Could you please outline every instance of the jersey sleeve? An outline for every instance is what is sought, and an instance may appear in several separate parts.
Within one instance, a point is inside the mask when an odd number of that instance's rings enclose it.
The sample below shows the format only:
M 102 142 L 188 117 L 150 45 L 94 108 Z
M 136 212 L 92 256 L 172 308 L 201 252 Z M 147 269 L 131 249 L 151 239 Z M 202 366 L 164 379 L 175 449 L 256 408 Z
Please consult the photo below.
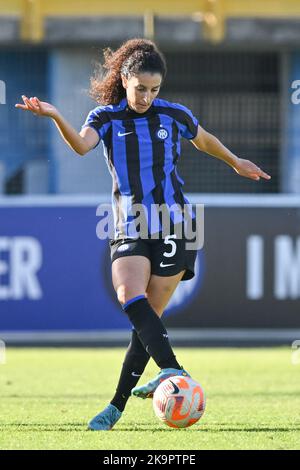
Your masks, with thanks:
M 179 129 L 181 136 L 189 140 L 193 139 L 197 136 L 198 128 L 199 123 L 198 120 L 188 108 L 182 105 L 176 105 L 178 106 L 179 116 L 178 122 L 179 126 Z
M 106 135 L 108 131 L 111 126 L 111 122 L 107 114 L 101 107 L 98 107 L 90 111 L 83 125 L 82 124 L 82 129 L 86 127 L 90 127 L 94 129 L 98 134 L 99 136 L 99 140 L 95 148 L 97 147 L 100 141 L 100 140 L 104 140 Z

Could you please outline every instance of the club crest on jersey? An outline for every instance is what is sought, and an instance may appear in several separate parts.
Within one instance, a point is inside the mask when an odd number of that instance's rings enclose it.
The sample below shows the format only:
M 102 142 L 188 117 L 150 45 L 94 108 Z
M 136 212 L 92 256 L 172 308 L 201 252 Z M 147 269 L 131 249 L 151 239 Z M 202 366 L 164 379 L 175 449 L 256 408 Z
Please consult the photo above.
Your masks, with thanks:
M 117 251 L 119 252 L 123 252 L 127 250 L 128 250 L 129 246 L 129 244 L 122 244 L 118 247 Z
M 161 140 L 163 140 L 167 139 L 169 135 L 168 131 L 164 128 L 160 128 L 156 133 L 157 137 Z

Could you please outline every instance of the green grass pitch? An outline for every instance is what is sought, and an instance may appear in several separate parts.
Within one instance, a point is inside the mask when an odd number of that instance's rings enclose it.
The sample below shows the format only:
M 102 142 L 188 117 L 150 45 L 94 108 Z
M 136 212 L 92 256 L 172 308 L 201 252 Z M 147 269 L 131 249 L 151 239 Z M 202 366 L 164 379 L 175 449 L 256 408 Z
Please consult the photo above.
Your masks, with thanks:
M 124 349 L 7 349 L 7 364 L 0 366 L 0 449 L 94 449 L 113 450 L 118 449 L 175 450 L 228 449 L 300 449 L 300 365 L 291 365 L 292 352 L 287 348 L 255 349 L 192 349 L 176 348 L 177 357 L 194 378 L 203 385 L 207 397 L 207 408 L 202 420 L 191 428 L 179 430 L 169 428 L 158 421 L 153 412 L 151 400 L 141 400 L 135 397 L 131 398 L 121 420 L 113 430 L 108 432 L 92 432 L 86 430 L 86 423 L 109 402 L 116 385 Z M 142 380 L 148 380 L 158 369 L 152 362 L 146 370 Z

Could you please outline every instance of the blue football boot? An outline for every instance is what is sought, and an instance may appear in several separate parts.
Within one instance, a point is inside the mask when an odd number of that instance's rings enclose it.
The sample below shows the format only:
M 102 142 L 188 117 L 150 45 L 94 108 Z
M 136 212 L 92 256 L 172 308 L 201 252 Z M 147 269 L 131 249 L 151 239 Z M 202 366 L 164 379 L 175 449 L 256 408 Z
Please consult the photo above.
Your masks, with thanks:
M 173 376 L 186 376 L 190 377 L 190 375 L 183 369 L 166 368 L 161 370 L 159 374 L 152 380 L 146 384 L 132 389 L 131 394 L 134 396 L 144 399 L 148 398 L 152 398 L 155 391 L 160 384 L 165 380 Z
M 113 404 L 109 404 L 104 410 L 93 418 L 88 424 L 88 429 L 94 431 L 110 431 L 120 418 L 121 418 L 122 414 Z

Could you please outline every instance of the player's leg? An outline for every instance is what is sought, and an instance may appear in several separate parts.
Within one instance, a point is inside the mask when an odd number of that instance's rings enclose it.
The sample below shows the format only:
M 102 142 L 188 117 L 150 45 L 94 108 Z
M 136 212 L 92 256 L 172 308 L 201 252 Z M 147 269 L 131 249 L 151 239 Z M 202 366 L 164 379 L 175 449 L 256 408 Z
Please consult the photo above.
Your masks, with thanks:
M 125 408 L 126 404 L 131 394 L 131 390 L 137 385 L 140 377 L 143 373 L 150 358 L 149 354 L 145 350 L 135 330 L 133 328 L 131 341 L 127 350 L 115 395 L 110 403 L 122 412 Z M 167 278 L 162 278 L 159 276 L 152 275 L 146 290 L 146 296 L 151 306 L 159 317 L 161 317 L 165 308 L 169 301 L 181 278 L 183 273 Z M 120 272 L 117 270 L 113 280 L 116 289 L 118 289 Z
M 110 430 L 120 418 L 129 397 L 131 393 L 131 389 L 136 385 L 146 366 L 150 357 L 139 340 L 137 333 L 133 330 L 130 344 L 126 353 L 116 393 L 108 407 L 92 419 L 89 423 L 89 429 L 94 430 Z M 132 298 L 144 295 L 150 278 L 150 261 L 144 256 L 126 256 L 113 260 L 112 269 L 112 276 L 114 288 L 118 294 L 118 299 L 124 302 L 127 297 Z
M 121 304 L 125 304 L 126 300 L 145 296 L 147 286 L 149 283 L 151 268 L 149 259 L 143 256 L 130 256 L 118 258 L 112 263 L 112 279 L 114 288 Z M 135 329 L 133 327 L 131 340 L 126 353 L 116 391 L 111 403 L 121 411 L 123 411 L 130 396 L 132 388 L 135 387 L 144 371 L 147 364 L 149 362 L 150 356 L 143 346 Z
M 162 276 L 152 275 L 149 282 L 146 293 L 149 302 L 156 312 L 161 317 L 165 309 L 182 278 L 185 272 L 184 270 L 176 275 L 168 277 Z M 132 394 L 140 398 L 148 398 L 152 397 L 155 390 L 160 382 L 173 375 L 189 375 L 182 368 L 180 371 L 170 368 L 166 368 L 159 373 L 157 377 L 146 384 L 132 389 Z

